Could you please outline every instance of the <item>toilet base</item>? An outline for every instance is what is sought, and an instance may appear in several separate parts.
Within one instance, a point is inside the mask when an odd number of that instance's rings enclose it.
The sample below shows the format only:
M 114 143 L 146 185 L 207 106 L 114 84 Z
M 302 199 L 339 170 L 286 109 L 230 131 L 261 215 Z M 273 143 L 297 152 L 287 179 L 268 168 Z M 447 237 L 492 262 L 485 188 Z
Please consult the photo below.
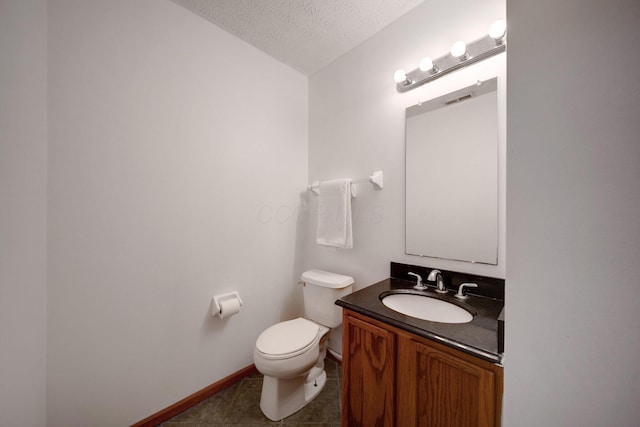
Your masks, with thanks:
M 289 416 L 303 408 L 321 392 L 326 383 L 326 373 L 323 369 L 320 373 L 314 372 L 312 376 L 307 375 L 289 379 L 276 378 L 265 375 L 263 381 L 260 403 L 260 407 L 264 415 L 272 421 L 278 421 Z

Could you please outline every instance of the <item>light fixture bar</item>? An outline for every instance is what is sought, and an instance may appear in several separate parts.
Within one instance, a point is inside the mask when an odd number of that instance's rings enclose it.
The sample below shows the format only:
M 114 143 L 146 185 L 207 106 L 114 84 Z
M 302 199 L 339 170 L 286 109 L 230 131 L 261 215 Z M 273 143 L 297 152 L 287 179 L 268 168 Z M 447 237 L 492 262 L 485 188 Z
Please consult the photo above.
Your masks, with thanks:
M 427 83 L 437 79 L 447 74 L 459 69 L 503 52 L 506 50 L 506 44 L 504 40 L 497 40 L 487 35 L 466 45 L 466 49 L 465 58 L 454 57 L 449 53 L 433 60 L 433 64 L 435 72 L 431 70 L 422 71 L 419 67 L 407 73 L 405 81 L 395 83 L 398 92 L 406 92 Z

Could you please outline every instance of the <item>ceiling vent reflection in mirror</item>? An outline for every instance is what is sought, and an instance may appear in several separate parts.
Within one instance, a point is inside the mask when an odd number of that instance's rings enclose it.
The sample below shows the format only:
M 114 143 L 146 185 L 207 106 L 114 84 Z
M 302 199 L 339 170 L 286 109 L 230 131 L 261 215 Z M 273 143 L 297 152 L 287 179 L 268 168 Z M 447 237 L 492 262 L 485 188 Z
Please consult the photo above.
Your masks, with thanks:
M 397 92 L 406 92 L 463 67 L 480 61 L 505 51 L 506 47 L 506 21 L 497 19 L 490 27 L 487 35 L 468 44 L 460 40 L 455 42 L 452 46 L 450 52 L 434 60 L 430 57 L 425 57 L 419 62 L 419 67 L 407 73 L 401 69 L 397 70 L 394 74 Z

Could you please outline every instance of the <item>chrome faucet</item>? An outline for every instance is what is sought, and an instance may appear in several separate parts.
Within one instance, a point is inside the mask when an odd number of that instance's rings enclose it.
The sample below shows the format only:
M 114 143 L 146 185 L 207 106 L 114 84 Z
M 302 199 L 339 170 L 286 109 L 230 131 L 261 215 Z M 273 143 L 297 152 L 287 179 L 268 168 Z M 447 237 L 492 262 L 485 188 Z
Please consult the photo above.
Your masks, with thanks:
M 441 293 L 447 293 L 447 289 L 445 287 L 441 271 L 434 269 L 429 274 L 427 278 L 428 281 L 435 281 L 436 283 L 436 292 Z
M 411 272 L 409 272 L 408 275 L 415 276 L 417 279 L 417 283 L 414 287 L 414 289 L 419 290 L 423 290 L 427 289 L 427 286 L 423 284 L 421 276 L 415 273 Z

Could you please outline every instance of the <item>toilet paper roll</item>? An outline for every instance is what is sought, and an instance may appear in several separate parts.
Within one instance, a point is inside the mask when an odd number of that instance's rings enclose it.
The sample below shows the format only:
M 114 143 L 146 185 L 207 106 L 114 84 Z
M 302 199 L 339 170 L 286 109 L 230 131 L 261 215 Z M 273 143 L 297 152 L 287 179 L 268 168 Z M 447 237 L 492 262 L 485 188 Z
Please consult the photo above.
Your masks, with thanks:
M 237 314 L 240 310 L 240 301 L 234 297 L 230 299 L 226 300 L 220 302 L 220 315 L 219 313 L 220 318 L 225 318 Z

